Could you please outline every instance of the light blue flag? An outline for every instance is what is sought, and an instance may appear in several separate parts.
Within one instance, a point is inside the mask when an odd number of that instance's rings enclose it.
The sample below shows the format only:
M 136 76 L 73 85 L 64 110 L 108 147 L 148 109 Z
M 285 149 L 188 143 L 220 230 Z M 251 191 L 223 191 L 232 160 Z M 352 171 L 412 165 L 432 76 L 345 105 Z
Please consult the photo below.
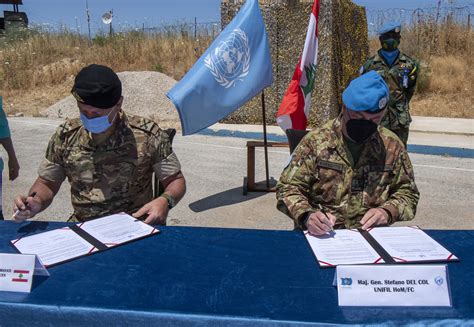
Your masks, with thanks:
M 224 118 L 247 102 L 265 88 L 271 85 L 273 81 L 272 68 L 269 45 L 264 23 L 257 0 L 247 0 L 235 17 L 221 33 L 186 75 L 166 94 L 173 102 L 179 113 L 183 131 L 183 135 L 189 135 L 197 132 L 215 123 Z

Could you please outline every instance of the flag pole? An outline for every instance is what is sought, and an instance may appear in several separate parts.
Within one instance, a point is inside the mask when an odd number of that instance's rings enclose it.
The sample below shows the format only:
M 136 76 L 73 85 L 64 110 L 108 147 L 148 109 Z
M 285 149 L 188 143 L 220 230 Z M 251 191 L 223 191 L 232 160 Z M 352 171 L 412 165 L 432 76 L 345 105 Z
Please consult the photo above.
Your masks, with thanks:
M 264 91 L 263 89 L 261 94 L 262 110 L 263 127 L 264 139 L 264 146 L 265 160 L 266 180 L 266 186 L 268 190 L 270 188 L 269 179 L 269 174 L 268 155 L 268 151 L 267 132 L 266 125 L 265 100 Z

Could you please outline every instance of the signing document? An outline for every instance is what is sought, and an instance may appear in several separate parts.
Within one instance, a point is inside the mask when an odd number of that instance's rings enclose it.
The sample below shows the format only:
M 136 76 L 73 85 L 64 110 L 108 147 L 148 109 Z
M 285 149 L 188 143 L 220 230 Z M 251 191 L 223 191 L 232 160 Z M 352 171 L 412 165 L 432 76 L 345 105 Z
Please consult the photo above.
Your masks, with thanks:
M 327 267 L 336 266 L 342 264 L 358 264 L 379 263 L 383 261 L 380 255 L 376 252 L 365 238 L 355 229 L 340 229 L 322 236 L 313 236 L 306 232 L 305 233 L 306 238 L 318 261 L 321 267 Z
M 344 229 L 334 231 L 322 236 L 312 236 L 306 231 L 305 236 L 321 267 L 328 267 L 340 265 L 357 264 L 401 263 L 428 262 L 441 262 L 458 261 L 459 259 L 433 239 L 418 227 L 376 227 L 368 230 Z
M 96 247 L 85 240 L 68 227 L 61 228 L 11 241 L 21 254 L 35 254 L 39 257 L 41 261 L 46 267 L 78 257 L 86 255 L 97 251 Z
M 37 254 L 46 267 L 87 255 L 142 238 L 158 233 L 159 231 L 152 226 L 148 225 L 125 213 L 120 213 L 62 228 L 10 241 L 21 254 Z
M 413 227 L 401 227 L 375 228 L 369 231 L 370 234 L 388 253 L 396 262 L 416 262 L 427 261 L 431 262 L 442 261 L 448 261 L 457 260 L 457 258 L 450 252 L 429 236 L 422 230 L 415 226 Z
M 127 214 L 122 213 L 112 215 L 98 219 L 93 220 L 77 225 L 79 227 L 90 235 L 104 244 L 108 247 L 112 247 L 136 239 L 158 232 L 155 228 L 142 222 Z

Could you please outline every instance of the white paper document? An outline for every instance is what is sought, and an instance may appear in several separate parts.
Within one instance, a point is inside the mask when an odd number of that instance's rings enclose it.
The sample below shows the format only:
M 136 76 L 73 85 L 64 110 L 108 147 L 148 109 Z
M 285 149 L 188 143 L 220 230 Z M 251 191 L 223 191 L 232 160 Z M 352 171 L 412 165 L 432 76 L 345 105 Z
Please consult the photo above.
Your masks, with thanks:
M 306 232 L 305 231 L 305 236 L 319 263 L 323 267 L 336 266 L 340 264 L 363 264 L 382 263 L 384 262 L 380 256 L 357 230 L 345 229 L 347 230 L 337 230 L 332 233 L 322 236 L 313 236 Z
M 336 271 L 337 277 L 338 300 L 339 306 L 451 306 L 451 301 L 449 283 L 446 265 L 401 265 L 351 266 L 338 266 Z
M 36 254 L 46 267 L 69 260 L 73 258 L 89 254 L 98 251 L 95 247 L 77 234 L 68 227 L 62 228 L 42 233 L 26 237 L 11 241 L 14 246 L 23 254 Z
M 457 260 L 457 257 L 455 256 L 429 236 L 423 231 L 417 227 L 387 227 L 383 228 L 375 228 L 370 230 L 370 234 L 388 253 L 396 262 L 432 261 L 444 261 Z
M 43 264 L 47 267 L 79 257 L 90 254 L 123 244 L 127 242 L 155 234 L 160 232 L 157 229 L 125 213 L 120 213 L 77 224 L 69 227 L 65 227 L 30 236 L 25 237 L 11 241 L 12 245 L 22 254 L 36 254 Z
M 78 224 L 79 227 L 93 237 L 108 247 L 112 247 L 139 238 L 160 232 L 153 227 L 144 223 L 129 215 L 124 213 L 120 213 Z

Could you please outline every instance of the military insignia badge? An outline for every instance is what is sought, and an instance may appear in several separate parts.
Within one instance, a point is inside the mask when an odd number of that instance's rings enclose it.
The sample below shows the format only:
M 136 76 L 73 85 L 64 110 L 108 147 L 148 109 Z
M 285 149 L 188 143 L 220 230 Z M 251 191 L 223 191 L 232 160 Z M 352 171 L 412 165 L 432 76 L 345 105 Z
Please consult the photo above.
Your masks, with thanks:
M 378 103 L 379 109 L 381 109 L 385 108 L 385 107 L 387 104 L 387 97 L 382 97 L 379 101 L 379 105 Z

